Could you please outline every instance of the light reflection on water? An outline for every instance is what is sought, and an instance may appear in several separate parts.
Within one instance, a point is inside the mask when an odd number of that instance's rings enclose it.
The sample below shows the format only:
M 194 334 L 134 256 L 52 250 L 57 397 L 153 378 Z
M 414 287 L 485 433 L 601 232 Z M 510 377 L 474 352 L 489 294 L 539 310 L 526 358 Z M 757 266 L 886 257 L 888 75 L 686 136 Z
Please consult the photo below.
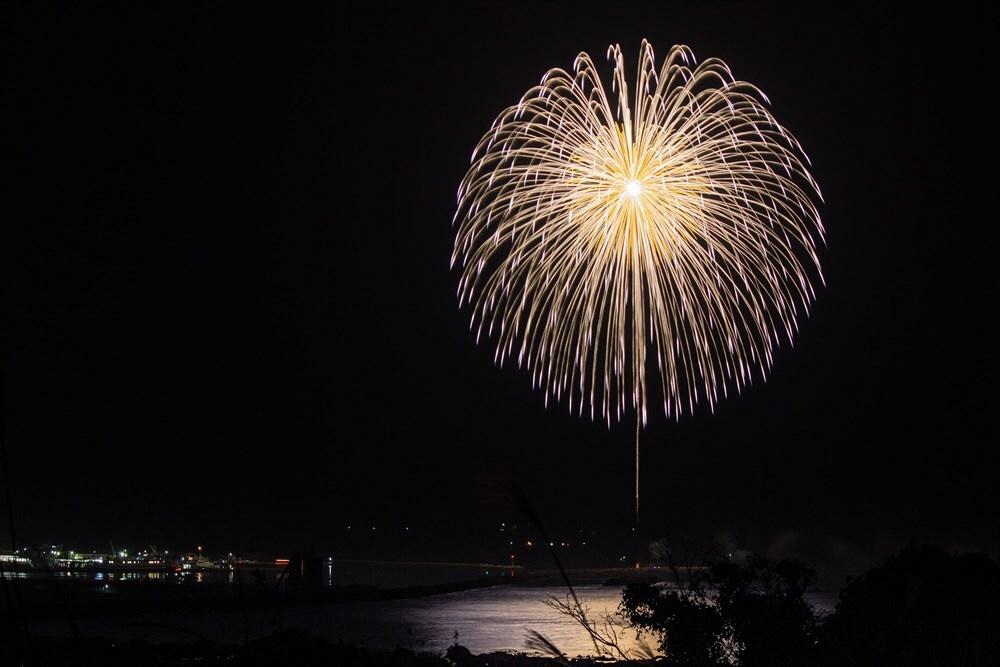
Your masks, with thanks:
M 474 653 L 494 651 L 524 651 L 529 631 L 537 631 L 544 635 L 563 652 L 571 656 L 590 654 L 594 652 L 592 643 L 586 631 L 573 621 L 545 604 L 550 595 L 565 599 L 565 588 L 532 588 L 500 587 L 458 593 L 426 599 L 408 609 L 400 610 L 399 621 L 413 625 L 415 636 L 423 640 L 429 650 L 443 651 L 455 638 Z M 621 600 L 621 589 L 617 587 L 595 586 L 580 586 L 577 590 L 578 597 L 588 610 L 588 616 L 592 621 L 615 612 Z M 625 649 L 636 645 L 635 632 L 627 632 L 622 643 Z
M 181 583 L 233 583 L 233 573 L 229 571 L 179 571 L 134 571 L 128 570 L 114 571 L 80 570 L 27 571 L 0 572 L 0 577 L 7 579 L 24 579 L 36 581 L 78 581 L 99 583 L 120 582 L 169 581 Z M 272 574 L 271 579 L 276 578 L 278 574 Z
M 440 653 L 456 641 L 475 653 L 498 651 L 524 651 L 529 629 L 541 632 L 564 652 L 570 655 L 593 653 L 592 643 L 583 629 L 544 603 L 550 595 L 565 597 L 565 588 L 499 586 L 411 600 L 357 603 L 289 610 L 285 621 L 332 639 L 384 649 L 400 646 L 418 650 Z M 577 592 L 592 618 L 615 611 L 621 599 L 621 588 L 583 585 Z M 634 637 L 630 635 L 626 644 L 634 644 Z
M 230 643 L 240 643 L 247 631 L 251 637 L 269 634 L 279 627 L 298 627 L 327 639 L 382 649 L 401 647 L 442 654 L 455 640 L 475 653 L 498 651 L 526 651 L 525 642 L 530 630 L 541 632 L 569 656 L 593 654 L 593 646 L 586 632 L 573 621 L 547 606 L 544 601 L 552 595 L 564 599 L 567 591 L 560 587 L 499 586 L 418 599 L 292 606 L 281 609 L 252 610 L 246 615 L 238 611 L 194 611 L 186 613 L 149 613 L 121 618 L 97 618 L 77 619 L 80 632 L 122 639 L 143 637 L 152 641 L 187 640 L 186 632 L 193 631 L 213 640 Z M 616 611 L 621 599 L 621 587 L 590 585 L 577 587 L 577 592 L 592 619 Z M 832 595 L 813 595 L 811 602 L 820 609 L 829 609 L 834 601 Z M 623 646 L 632 647 L 636 644 L 634 632 L 625 632 Z M 54 626 L 48 629 L 58 634 L 65 630 Z
M 325 633 L 322 629 L 322 612 L 319 618 L 300 617 L 302 625 L 329 637 L 380 648 L 403 646 L 441 653 L 456 640 L 474 653 L 497 651 L 526 651 L 525 642 L 530 630 L 542 633 L 568 656 L 593 655 L 594 649 L 588 633 L 575 622 L 544 604 L 551 596 L 565 600 L 566 589 L 561 587 L 530 587 L 503 586 L 454 593 L 415 600 L 341 605 L 352 609 L 346 617 L 328 618 Z M 605 614 L 614 614 L 620 604 L 622 589 L 616 586 L 589 585 L 576 587 L 578 597 L 588 610 L 588 617 L 595 621 Z M 818 593 L 808 596 L 814 607 L 823 612 L 832 611 L 835 595 Z M 625 631 L 620 642 L 623 648 L 630 649 L 638 646 L 635 631 Z M 641 639 L 654 649 L 657 643 L 647 635 Z

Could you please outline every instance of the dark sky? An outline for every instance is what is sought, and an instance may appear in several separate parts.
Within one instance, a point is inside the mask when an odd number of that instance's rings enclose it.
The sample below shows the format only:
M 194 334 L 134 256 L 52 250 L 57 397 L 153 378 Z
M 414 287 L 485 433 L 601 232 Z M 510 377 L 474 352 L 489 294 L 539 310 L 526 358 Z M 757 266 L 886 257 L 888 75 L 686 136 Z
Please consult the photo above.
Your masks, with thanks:
M 674 43 L 688 43 L 701 59 L 716 55 L 769 95 L 776 115 L 804 144 L 827 201 L 821 210 L 829 236 L 821 257 L 828 282 L 792 348 L 779 350 L 769 382 L 675 424 L 657 416 L 644 434 L 644 528 L 650 535 L 701 536 L 724 530 L 760 549 L 800 544 L 871 553 L 911 538 L 994 550 L 1000 538 L 996 432 L 996 121 L 995 16 L 984 10 L 923 14 L 885 10 L 773 10 L 749 3 L 609 4 L 599 13 L 532 3 L 515 10 L 505 2 L 435 14 L 366 2 L 363 13 L 278 11 L 215 6 L 120 13 L 89 7 L 17 10 L 2 41 L 6 163 L 13 166 L 5 210 L 4 426 L 18 537 L 22 543 L 60 542 L 81 547 L 118 543 L 235 549 L 315 548 L 386 557 L 499 558 L 498 523 L 519 521 L 494 490 L 514 483 L 525 491 L 559 535 L 613 536 L 631 521 L 632 426 L 609 429 L 544 405 L 525 373 L 493 367 L 491 347 L 476 347 L 455 300 L 456 275 L 448 270 L 456 189 L 477 138 L 551 66 L 569 67 L 580 49 L 602 62 L 608 43 L 620 42 L 632 64 L 643 36 L 662 54 Z

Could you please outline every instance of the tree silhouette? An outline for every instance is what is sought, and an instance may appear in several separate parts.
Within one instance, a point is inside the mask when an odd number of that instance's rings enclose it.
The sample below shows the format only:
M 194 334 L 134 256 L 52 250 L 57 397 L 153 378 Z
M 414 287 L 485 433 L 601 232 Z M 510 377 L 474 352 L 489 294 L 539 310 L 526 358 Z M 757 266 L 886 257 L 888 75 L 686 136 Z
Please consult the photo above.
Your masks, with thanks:
M 622 612 L 633 625 L 658 635 L 661 649 L 672 663 L 683 665 L 739 664 L 752 667 L 814 664 L 819 620 L 815 612 L 804 598 L 804 593 L 814 580 L 814 572 L 800 563 L 788 560 L 777 562 L 753 555 L 744 564 L 726 561 L 710 562 L 704 570 L 689 570 L 687 579 L 676 578 L 674 587 L 645 582 L 629 584 L 623 592 Z
M 977 554 L 952 555 L 938 548 L 925 546 L 911 546 L 849 583 L 842 592 L 835 612 L 824 625 L 821 643 L 830 665 L 1000 665 L 1000 566 L 985 555 Z

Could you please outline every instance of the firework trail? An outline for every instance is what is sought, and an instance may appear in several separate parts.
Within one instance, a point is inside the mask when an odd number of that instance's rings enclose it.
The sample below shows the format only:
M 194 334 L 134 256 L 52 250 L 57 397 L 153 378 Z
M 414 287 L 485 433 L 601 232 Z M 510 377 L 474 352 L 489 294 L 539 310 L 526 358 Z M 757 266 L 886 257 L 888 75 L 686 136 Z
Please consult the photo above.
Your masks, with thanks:
M 705 401 L 711 409 L 722 398 L 767 374 L 779 343 L 793 340 L 799 315 L 807 313 L 822 275 L 816 251 L 825 234 L 813 198 L 822 198 L 800 144 L 767 110 L 768 98 L 752 84 L 735 80 L 726 64 L 713 57 L 699 64 L 687 46 L 674 46 L 658 69 L 650 43 L 642 41 L 634 92 L 630 93 L 620 46 L 608 48 L 613 68 L 609 92 L 590 56 L 581 52 L 571 72 L 553 68 L 513 106 L 502 112 L 477 146 L 459 190 L 452 266 L 460 265 L 459 303 L 471 310 L 471 326 L 478 340 L 485 336 L 495 341 L 497 363 L 513 360 L 530 371 L 534 385 L 575 412 L 613 423 L 634 409 L 638 427 L 646 422 L 651 392 L 668 417 L 677 418 Z

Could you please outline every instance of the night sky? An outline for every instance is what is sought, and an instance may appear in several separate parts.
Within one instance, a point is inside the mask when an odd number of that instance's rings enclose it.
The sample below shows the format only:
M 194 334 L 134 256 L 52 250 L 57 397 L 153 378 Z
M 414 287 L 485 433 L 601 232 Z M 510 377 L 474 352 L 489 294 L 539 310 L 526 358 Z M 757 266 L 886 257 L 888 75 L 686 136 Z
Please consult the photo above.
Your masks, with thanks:
M 631 524 L 633 424 L 609 429 L 544 403 L 526 373 L 494 366 L 491 346 L 476 347 L 455 297 L 457 274 L 449 271 L 455 194 L 474 145 L 498 114 L 554 66 L 569 68 L 581 49 L 603 64 L 607 44 L 619 42 L 632 69 L 643 36 L 661 56 L 674 43 L 687 43 L 701 60 L 715 55 L 767 93 L 776 116 L 803 143 L 827 202 L 820 208 L 829 238 L 821 256 L 827 283 L 792 347 L 780 348 L 769 380 L 676 424 L 656 413 L 643 436 L 643 526 L 649 537 L 700 538 L 725 532 L 755 549 L 848 558 L 881 553 L 911 539 L 996 551 L 1000 538 L 995 377 L 997 125 L 994 15 L 982 9 L 938 15 L 885 10 L 777 11 L 749 3 L 609 4 L 600 12 L 530 3 L 517 10 L 501 3 L 437 14 L 367 3 L 363 14 L 282 11 L 213 6 L 115 12 L 89 7 L 17 10 L 2 44 L 7 187 L 3 380 L 4 426 L 18 542 L 104 548 L 110 543 L 224 550 L 314 549 L 385 558 L 502 559 L 498 524 L 522 522 L 497 489 L 520 486 L 559 535 L 613 538 Z

